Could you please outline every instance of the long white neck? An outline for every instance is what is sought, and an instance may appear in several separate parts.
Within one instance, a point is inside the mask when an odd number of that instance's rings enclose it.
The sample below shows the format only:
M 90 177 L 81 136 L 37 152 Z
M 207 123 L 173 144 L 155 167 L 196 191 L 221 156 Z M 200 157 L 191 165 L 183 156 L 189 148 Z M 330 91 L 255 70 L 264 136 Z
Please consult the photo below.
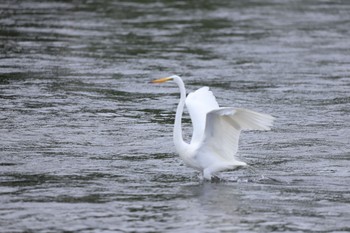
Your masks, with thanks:
M 188 144 L 183 140 L 182 131 L 182 118 L 186 97 L 186 92 L 184 84 L 181 78 L 177 76 L 173 76 L 173 79 L 175 83 L 179 86 L 180 92 L 180 100 L 178 105 L 177 108 L 175 119 L 173 135 L 173 138 L 176 150 L 180 153 L 185 150 Z

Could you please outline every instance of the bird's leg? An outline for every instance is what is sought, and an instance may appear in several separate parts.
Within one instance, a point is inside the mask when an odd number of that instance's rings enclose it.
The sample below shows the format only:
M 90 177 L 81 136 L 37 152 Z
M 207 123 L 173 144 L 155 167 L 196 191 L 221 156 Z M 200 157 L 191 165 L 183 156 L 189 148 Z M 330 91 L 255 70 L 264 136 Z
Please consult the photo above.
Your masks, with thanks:
M 213 183 L 217 183 L 221 181 L 221 178 L 217 177 L 219 176 L 213 175 L 211 178 L 211 182 Z
M 203 174 L 204 178 L 213 182 L 219 182 L 221 179 L 217 176 L 215 174 L 220 171 L 222 170 L 222 166 L 211 166 L 209 167 L 208 167 L 203 170 Z
M 205 168 L 203 171 L 203 175 L 204 179 L 209 180 L 211 180 L 211 169 L 209 168 Z
M 205 179 L 204 178 L 203 171 L 201 171 L 199 175 L 198 173 L 198 177 L 201 182 Z

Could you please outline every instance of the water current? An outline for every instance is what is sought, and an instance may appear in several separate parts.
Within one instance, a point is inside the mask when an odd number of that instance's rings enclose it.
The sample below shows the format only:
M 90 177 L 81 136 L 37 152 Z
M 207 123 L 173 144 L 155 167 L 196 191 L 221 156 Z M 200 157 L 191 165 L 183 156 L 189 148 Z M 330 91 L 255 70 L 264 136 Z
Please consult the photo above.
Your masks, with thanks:
M 167 0 L 151 1 L 146 0 L 124 1 L 100 0 L 48 1 L 19 1 L 1 0 L 0 8 L 0 232 L 285 232 L 350 232 L 350 2 L 338 0 L 304 1 L 299 0 L 233 1 L 227 0 L 171 1 Z M 185 166 L 175 151 L 172 140 L 172 129 L 179 93 L 175 84 L 152 85 L 148 81 L 173 74 L 182 76 L 189 92 L 204 86 L 210 86 L 220 105 L 247 108 L 273 115 L 276 119 L 273 129 L 267 132 L 249 131 L 241 135 L 239 157 L 252 168 L 220 173 L 222 181 L 218 183 L 202 182 L 195 171 Z M 189 141 L 192 132 L 190 118 L 186 113 L 183 120 L 185 138 Z

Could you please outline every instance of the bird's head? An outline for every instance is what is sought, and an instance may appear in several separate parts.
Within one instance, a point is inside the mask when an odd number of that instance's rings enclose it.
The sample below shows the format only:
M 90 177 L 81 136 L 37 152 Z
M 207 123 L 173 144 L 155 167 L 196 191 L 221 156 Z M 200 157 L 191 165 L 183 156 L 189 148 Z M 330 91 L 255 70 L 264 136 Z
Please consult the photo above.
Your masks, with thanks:
M 180 77 L 176 75 L 174 75 L 167 77 L 153 80 L 150 82 L 155 83 L 161 83 L 174 80 L 179 79 L 180 79 Z

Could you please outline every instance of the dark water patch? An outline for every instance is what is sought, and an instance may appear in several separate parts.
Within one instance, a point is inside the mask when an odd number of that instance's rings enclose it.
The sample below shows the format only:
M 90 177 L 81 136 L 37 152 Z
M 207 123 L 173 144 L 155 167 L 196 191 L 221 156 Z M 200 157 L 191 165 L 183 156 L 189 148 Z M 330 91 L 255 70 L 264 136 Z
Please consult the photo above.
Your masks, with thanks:
M 19 165 L 17 163 L 3 162 L 1 164 L 0 162 L 0 166 L 14 166 Z
M 135 161 L 152 160 L 159 160 L 171 158 L 175 157 L 177 155 L 171 154 L 156 153 L 154 154 L 136 154 L 138 155 L 130 154 L 121 154 L 117 156 L 114 157 L 119 160 L 120 159 L 124 161 L 126 160 L 126 161 L 130 160 L 131 161 Z
M 1 181 L 1 186 L 20 187 L 24 187 L 28 186 L 31 187 L 41 185 L 49 181 L 52 182 L 56 182 L 60 181 L 56 178 L 58 177 L 42 174 L 36 174 L 32 175 L 24 174 L 7 174 L 5 179 Z
M 327 99 L 320 101 L 319 105 L 333 105 L 331 106 L 335 105 L 348 104 L 350 103 L 350 97 L 336 97 L 338 98 L 331 99 Z
M 162 173 L 154 176 L 151 181 L 162 183 L 178 183 L 180 184 L 191 181 L 191 177 L 187 177 L 176 174 L 166 174 Z

